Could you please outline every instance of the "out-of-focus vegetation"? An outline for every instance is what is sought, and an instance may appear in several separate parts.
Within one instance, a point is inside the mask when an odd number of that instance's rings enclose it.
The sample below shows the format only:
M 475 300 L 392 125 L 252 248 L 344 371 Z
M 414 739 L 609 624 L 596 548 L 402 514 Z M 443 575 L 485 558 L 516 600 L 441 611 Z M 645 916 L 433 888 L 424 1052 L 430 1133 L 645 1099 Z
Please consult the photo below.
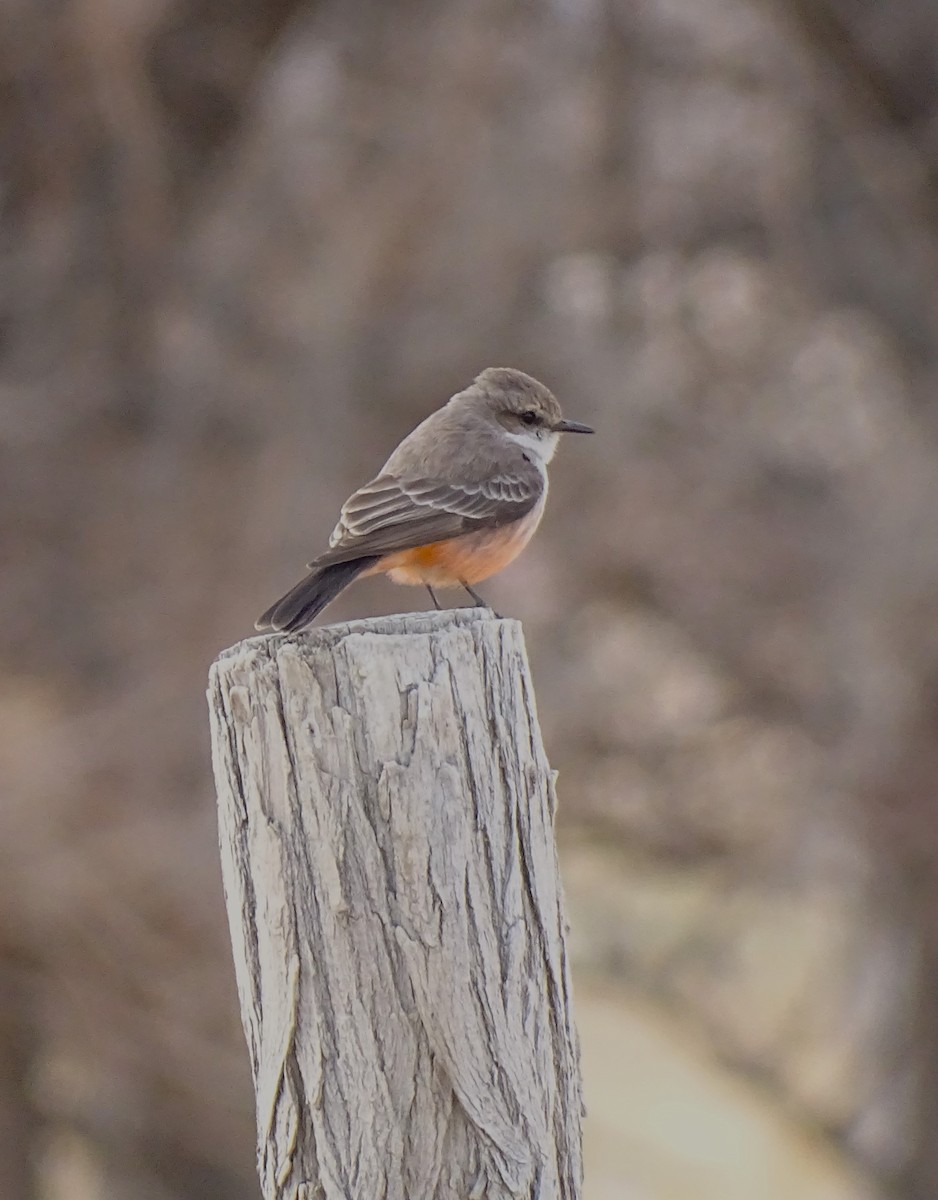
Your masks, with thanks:
M 342 500 L 416 421 L 487 365 L 515 365 L 540 377 L 601 436 L 561 451 L 545 525 L 522 560 L 488 589 L 497 609 L 524 617 L 550 754 L 561 773 L 561 832 L 591 1105 L 587 1200 L 798 1200 L 938 1195 L 938 819 L 938 326 L 938 4 L 933 0 L 563 0 L 531 6 L 505 0 L 190 0 L 9 0 L 0 10 L 0 779 L 0 1195 L 10 1200 L 240 1200 L 255 1196 L 252 1102 L 224 926 L 203 700 L 205 669 L 322 545 Z M 335 618 L 425 603 L 382 582 L 357 587 L 333 611 Z

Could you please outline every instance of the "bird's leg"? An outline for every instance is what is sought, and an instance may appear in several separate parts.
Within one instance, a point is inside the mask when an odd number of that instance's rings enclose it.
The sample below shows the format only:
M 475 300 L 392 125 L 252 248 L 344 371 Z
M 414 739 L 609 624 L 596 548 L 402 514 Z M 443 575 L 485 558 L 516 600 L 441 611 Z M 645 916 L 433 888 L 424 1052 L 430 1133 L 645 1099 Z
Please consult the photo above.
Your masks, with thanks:
M 484 607 L 489 609 L 495 617 L 501 619 L 498 613 L 465 581 L 460 581 L 463 588 L 473 599 L 476 607 Z
M 465 581 L 461 580 L 461 585 L 464 589 L 471 597 L 475 601 L 475 605 L 479 607 L 489 607 L 485 600 Z
M 432 588 L 429 584 L 425 584 L 427 590 L 434 606 L 437 611 L 441 611 L 441 606 Z

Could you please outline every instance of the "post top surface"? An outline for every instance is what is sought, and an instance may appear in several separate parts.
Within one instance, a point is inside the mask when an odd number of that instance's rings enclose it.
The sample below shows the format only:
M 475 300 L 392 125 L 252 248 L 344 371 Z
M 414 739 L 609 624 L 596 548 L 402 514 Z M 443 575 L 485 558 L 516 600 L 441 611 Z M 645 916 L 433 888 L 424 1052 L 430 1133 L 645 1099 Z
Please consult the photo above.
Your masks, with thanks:
M 508 627 L 520 627 L 520 622 L 513 618 L 501 618 L 489 609 L 480 607 L 465 607 L 439 611 L 435 610 L 373 617 L 319 626 L 295 634 L 265 633 L 246 638 L 221 651 L 217 656 L 216 663 L 264 648 L 278 648 L 293 644 L 319 648 L 331 648 L 350 636 L 364 634 L 379 636 L 425 635 L 460 628 L 468 628 L 484 624 Z

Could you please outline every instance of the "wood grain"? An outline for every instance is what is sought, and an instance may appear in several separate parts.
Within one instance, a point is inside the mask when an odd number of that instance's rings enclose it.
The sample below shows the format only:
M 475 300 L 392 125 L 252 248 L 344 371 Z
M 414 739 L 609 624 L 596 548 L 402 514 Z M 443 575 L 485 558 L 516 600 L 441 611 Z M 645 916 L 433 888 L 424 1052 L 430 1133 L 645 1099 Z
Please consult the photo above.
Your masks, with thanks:
M 580 1084 L 553 829 L 554 785 L 541 742 L 521 626 L 480 609 L 390 617 L 318 629 L 304 635 L 255 637 L 224 652 L 212 667 L 209 692 L 223 872 L 243 1021 L 256 1085 L 259 1169 L 265 1200 L 482 1200 L 577 1200 L 581 1179 Z

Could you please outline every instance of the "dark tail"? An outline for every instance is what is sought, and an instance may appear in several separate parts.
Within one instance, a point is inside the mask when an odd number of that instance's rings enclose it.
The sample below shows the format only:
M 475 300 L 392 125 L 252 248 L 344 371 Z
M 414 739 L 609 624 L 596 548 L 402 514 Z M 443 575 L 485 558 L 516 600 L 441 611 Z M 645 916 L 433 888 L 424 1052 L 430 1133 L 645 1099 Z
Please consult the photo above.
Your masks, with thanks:
M 326 606 L 359 575 L 377 561 L 378 556 L 366 556 L 354 560 L 335 563 L 316 568 L 266 611 L 255 623 L 255 628 L 261 631 L 295 633 L 309 625 Z

